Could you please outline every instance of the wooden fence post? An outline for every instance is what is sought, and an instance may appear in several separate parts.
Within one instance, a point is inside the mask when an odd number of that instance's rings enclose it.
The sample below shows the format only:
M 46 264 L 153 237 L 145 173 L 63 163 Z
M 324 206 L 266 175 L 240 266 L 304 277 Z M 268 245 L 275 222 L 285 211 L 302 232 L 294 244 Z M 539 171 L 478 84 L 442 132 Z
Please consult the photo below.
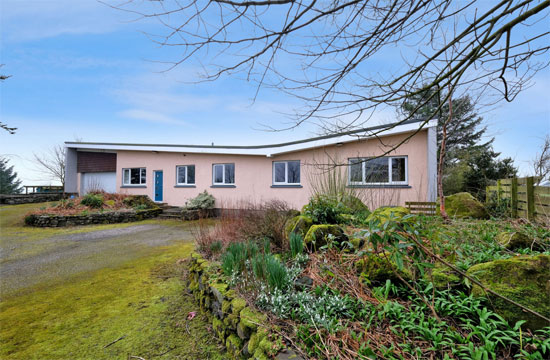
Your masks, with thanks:
M 501 180 L 499 180 L 501 179 L 497 180 L 497 203 L 500 204 L 501 196 Z
M 532 177 L 527 177 L 526 180 L 527 205 L 527 210 L 528 220 L 530 221 L 534 221 L 535 213 L 534 182 L 534 178 Z
M 511 187 L 511 214 L 512 218 L 517 218 L 518 208 L 518 180 L 516 177 L 512 178 Z

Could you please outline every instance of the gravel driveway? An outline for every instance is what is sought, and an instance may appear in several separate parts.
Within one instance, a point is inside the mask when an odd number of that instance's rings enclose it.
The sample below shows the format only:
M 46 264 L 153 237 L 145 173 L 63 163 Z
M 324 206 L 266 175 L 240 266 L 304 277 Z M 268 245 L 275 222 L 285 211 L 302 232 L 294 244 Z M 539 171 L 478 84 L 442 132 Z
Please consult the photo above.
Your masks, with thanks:
M 38 229 L 29 229 L 20 225 L 9 228 L 4 225 L 0 239 L 0 293 L 2 297 L 35 285 L 51 285 L 81 273 L 119 265 L 127 261 L 151 254 L 154 251 L 162 251 L 159 247 L 192 240 L 189 223 L 159 220 L 149 220 L 131 224 L 119 224 L 105 229 L 108 225 L 80 228 L 77 233 L 68 233 L 67 229 L 43 230 L 43 237 Z M 33 232 L 32 236 L 26 236 L 25 231 Z

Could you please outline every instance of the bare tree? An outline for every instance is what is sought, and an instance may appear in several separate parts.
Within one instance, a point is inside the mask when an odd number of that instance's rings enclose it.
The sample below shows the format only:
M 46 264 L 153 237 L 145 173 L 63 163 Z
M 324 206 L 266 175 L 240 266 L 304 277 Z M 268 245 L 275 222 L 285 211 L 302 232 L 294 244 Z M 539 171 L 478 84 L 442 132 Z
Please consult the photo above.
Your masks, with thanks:
M 199 63 L 205 69 L 202 80 L 213 81 L 225 75 L 243 73 L 247 80 L 256 82 L 258 91 L 268 86 L 278 89 L 302 100 L 304 107 L 298 110 L 288 127 L 270 130 L 282 130 L 315 121 L 325 133 L 362 128 L 373 112 L 388 105 L 398 107 L 408 98 L 434 88 L 468 89 L 486 95 L 487 102 L 512 101 L 521 90 L 530 84 L 530 80 L 535 73 L 548 65 L 548 27 L 544 25 L 549 13 L 550 0 L 500 0 L 493 2 L 477 0 L 456 1 L 446 0 L 393 0 L 387 1 L 347 0 L 336 1 L 296 0 L 173 0 L 141 2 L 129 0 L 120 6 L 110 5 L 135 15 L 137 19 L 155 19 L 165 26 L 166 33 L 149 34 L 152 40 L 163 46 L 180 48 L 182 56 L 167 62 L 167 70 L 186 62 Z M 396 55 L 381 65 L 377 55 L 386 55 L 395 48 L 402 52 L 401 60 Z M 399 124 L 415 117 L 416 111 L 411 111 Z M 449 49 L 454 49 L 451 59 L 445 56 Z M 437 115 L 438 108 L 424 122 Z M 452 38 L 443 39 L 444 34 L 452 34 Z
M 537 184 L 543 183 L 545 181 L 550 180 L 550 135 L 546 135 L 540 151 L 531 162 L 534 171 L 534 175 L 538 177 Z
M 15 134 L 15 133 L 17 129 L 18 128 L 10 127 L 6 124 L 2 122 L 0 122 L 0 128 L 10 133 L 11 134 Z M 2 82 L 12 76 L 10 75 L 6 75 L 0 74 L 0 81 Z M 5 64 L 0 64 L 0 67 L 3 67 L 4 65 Z
M 38 167 L 38 171 L 46 175 L 51 179 L 60 182 L 64 188 L 65 182 L 65 148 L 61 145 L 56 145 L 51 148 L 47 151 L 42 154 L 34 154 L 34 161 Z

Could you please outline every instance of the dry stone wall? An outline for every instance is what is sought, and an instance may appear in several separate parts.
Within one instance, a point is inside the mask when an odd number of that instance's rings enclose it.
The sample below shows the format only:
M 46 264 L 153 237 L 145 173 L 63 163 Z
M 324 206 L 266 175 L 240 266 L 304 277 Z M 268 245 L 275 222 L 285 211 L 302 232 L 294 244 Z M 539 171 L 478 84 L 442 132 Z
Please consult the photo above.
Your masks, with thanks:
M 25 222 L 27 225 L 39 227 L 57 227 L 81 225 L 99 224 L 122 223 L 138 221 L 155 217 L 162 213 L 162 209 L 158 208 L 152 209 L 124 211 L 119 211 L 100 213 L 95 213 L 84 215 L 29 215 L 25 218 Z
M 209 262 L 197 253 L 193 253 L 190 262 L 188 280 L 188 288 L 199 304 L 202 311 L 206 312 L 212 324 L 213 329 L 219 339 L 226 346 L 228 357 L 235 359 L 246 359 L 265 360 L 274 358 L 279 360 L 288 359 L 301 360 L 302 358 L 294 353 L 291 349 L 286 348 L 280 337 L 274 332 L 265 315 L 248 306 L 246 300 L 238 296 L 220 276 L 220 265 Z

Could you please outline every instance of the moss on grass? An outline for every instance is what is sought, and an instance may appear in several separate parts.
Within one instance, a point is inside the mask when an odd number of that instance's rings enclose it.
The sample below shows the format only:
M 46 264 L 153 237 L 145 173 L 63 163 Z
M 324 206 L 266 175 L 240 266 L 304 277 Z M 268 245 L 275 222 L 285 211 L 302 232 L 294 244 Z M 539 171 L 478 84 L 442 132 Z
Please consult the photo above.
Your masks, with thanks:
M 212 340 L 212 335 L 206 331 L 206 321 L 201 314 L 188 324 L 192 337 L 187 334 L 184 322 L 188 312 L 197 310 L 193 297 L 185 295 L 184 287 L 175 264 L 176 259 L 188 256 L 192 249 L 191 243 L 152 250 L 149 256 L 132 261 L 116 268 L 108 268 L 47 288 L 43 287 L 25 295 L 7 298 L 0 305 L 0 344 L 0 359 L 45 359 L 49 358 L 78 359 L 103 359 L 126 358 L 128 354 L 148 358 L 167 352 L 168 356 L 184 359 L 213 358 L 225 358 L 218 351 L 218 344 Z M 125 337 L 110 346 L 104 346 L 121 337 Z

